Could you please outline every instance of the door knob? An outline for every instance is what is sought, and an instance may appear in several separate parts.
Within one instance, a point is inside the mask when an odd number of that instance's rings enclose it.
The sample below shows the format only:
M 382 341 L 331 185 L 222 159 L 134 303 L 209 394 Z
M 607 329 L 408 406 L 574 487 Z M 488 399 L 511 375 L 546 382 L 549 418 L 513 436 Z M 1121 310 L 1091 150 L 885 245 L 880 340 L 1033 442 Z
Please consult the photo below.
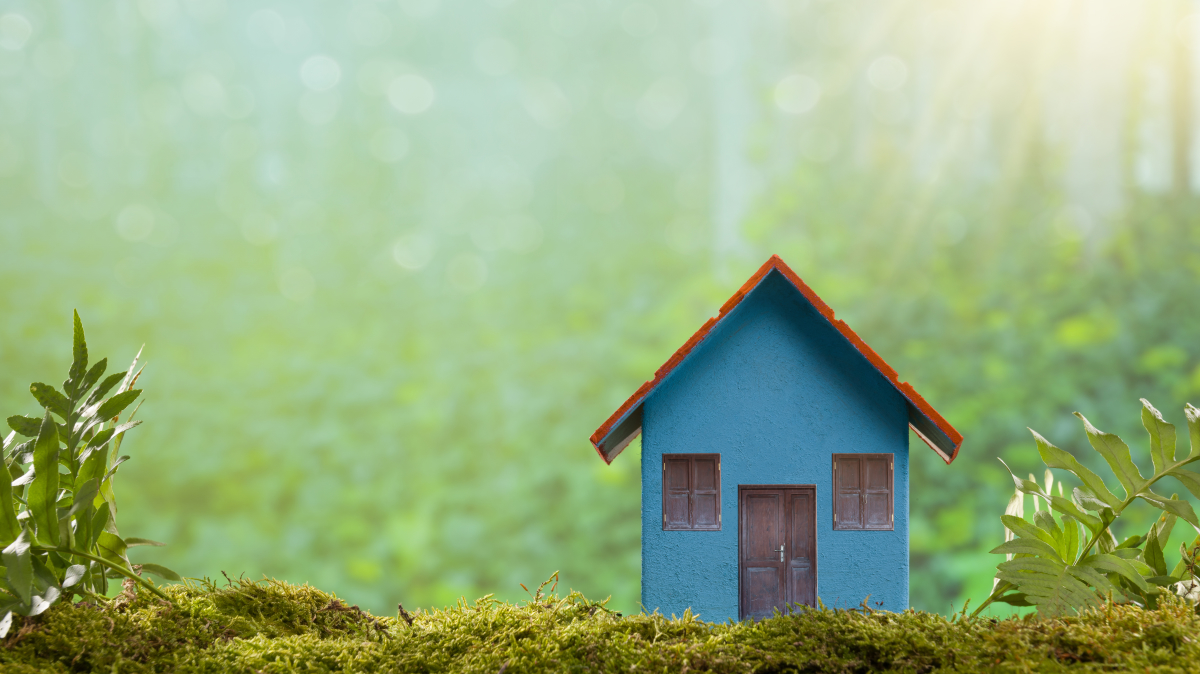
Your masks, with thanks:
M 782 543 L 779 548 L 780 557 L 780 561 L 783 562 L 785 561 L 784 556 L 784 546 Z

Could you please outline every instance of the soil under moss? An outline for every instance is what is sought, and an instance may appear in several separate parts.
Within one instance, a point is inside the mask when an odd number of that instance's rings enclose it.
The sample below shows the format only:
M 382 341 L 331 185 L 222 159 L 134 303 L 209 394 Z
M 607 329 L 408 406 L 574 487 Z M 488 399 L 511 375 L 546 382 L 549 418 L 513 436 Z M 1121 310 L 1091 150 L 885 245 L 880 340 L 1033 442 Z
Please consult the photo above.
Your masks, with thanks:
M 442 672 L 674 671 L 757 672 L 1103 671 L 1182 672 L 1200 669 L 1200 619 L 1190 607 L 1172 599 L 1153 612 L 1130 606 L 1110 606 L 1075 617 L 1056 619 L 952 619 L 921 612 L 812 610 L 753 623 L 708 624 L 689 615 L 674 619 L 656 615 L 621 616 L 576 593 L 513 605 L 486 598 L 446 609 L 377 618 L 314 588 L 271 581 L 241 581 L 221 587 L 206 583 L 167 587 L 175 606 L 147 594 L 123 596 L 107 604 L 58 604 L 41 616 L 17 621 L 0 650 L 0 672 Z

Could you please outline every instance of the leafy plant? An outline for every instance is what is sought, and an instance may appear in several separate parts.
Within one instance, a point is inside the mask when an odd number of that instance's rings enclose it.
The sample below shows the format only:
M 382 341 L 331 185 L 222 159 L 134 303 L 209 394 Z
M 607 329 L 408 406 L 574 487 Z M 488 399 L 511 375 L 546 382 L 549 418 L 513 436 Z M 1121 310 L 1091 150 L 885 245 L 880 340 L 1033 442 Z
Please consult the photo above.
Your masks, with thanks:
M 131 565 L 126 549 L 139 545 L 163 545 L 146 539 L 122 538 L 116 526 L 117 509 L 112 481 L 120 465 L 130 457 L 117 455 L 126 433 L 142 422 L 133 420 L 136 407 L 122 424 L 119 416 L 140 396 L 141 390 L 133 388 L 141 372 L 137 367 L 140 350 L 127 371 L 105 376 L 107 358 L 88 368 L 88 350 L 78 312 L 74 314 L 73 361 L 61 391 L 40 381 L 30 385 L 31 394 L 45 410 L 41 417 L 11 416 L 6 420 L 13 431 L 3 440 L 3 457 L 10 479 L 0 479 L 0 543 L 4 565 L 0 585 L 0 637 L 7 633 L 14 613 L 28 616 L 37 615 L 60 599 L 74 595 L 95 597 L 107 593 L 109 578 L 123 578 L 171 601 L 139 573 L 145 571 L 170 580 L 181 580 L 175 572 L 155 564 Z M 30 438 L 18 444 L 17 434 Z
M 1184 469 L 1186 465 L 1200 460 L 1200 410 L 1188 404 L 1185 409 L 1192 449 L 1185 457 L 1176 456 L 1176 431 L 1148 401 L 1142 398 L 1142 422 L 1149 434 L 1153 474 L 1145 478 L 1132 460 L 1129 448 L 1118 436 L 1098 430 L 1078 412 L 1091 446 L 1106 460 L 1125 492 L 1123 499 L 1110 491 L 1102 478 L 1031 429 L 1041 458 L 1048 468 L 1045 489 L 1031 477 L 1027 480 L 1013 476 L 1019 500 L 1024 493 L 1034 497 L 1035 510 L 1032 523 L 1022 517 L 1021 508 L 1011 505 L 1002 519 L 1008 540 L 990 552 L 1007 555 L 1007 560 L 999 564 L 993 592 L 974 614 L 996 601 L 1018 606 L 1036 606 L 1039 612 L 1054 614 L 1082 610 L 1116 594 L 1152 609 L 1165 589 L 1177 585 L 1190 575 L 1188 554 L 1168 573 L 1163 548 L 1178 517 L 1200 530 L 1200 524 L 1190 504 L 1173 494 L 1169 499 L 1151 490 L 1162 478 L 1170 476 L 1181 482 L 1192 494 L 1200 498 L 1200 473 Z M 1144 535 L 1134 535 L 1119 543 L 1111 531 L 1113 524 L 1138 498 L 1164 512 Z M 1070 498 L 1052 492 L 1052 469 L 1067 470 L 1082 484 L 1072 490 Z M 1047 504 L 1045 510 L 1037 507 L 1039 501 Z

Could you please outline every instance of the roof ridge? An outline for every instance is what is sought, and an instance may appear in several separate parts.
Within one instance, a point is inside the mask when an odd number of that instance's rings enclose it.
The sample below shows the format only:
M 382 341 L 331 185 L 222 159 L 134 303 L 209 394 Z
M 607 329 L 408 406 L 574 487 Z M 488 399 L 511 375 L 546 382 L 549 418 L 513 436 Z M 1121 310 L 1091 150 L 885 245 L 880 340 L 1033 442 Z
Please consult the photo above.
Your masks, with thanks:
M 616 449 L 606 454 L 602 447 L 603 442 L 618 424 L 640 405 L 645 399 L 708 335 L 717 324 L 733 309 L 773 270 L 779 271 L 833 327 L 883 375 L 906 400 L 931 422 L 953 443 L 953 451 L 948 455 L 910 422 L 917 434 L 949 464 L 957 457 L 963 436 L 908 383 L 900 381 L 897 371 L 893 368 L 843 321 L 837 318 L 833 309 L 820 298 L 778 255 L 772 255 L 721 307 L 716 317 L 709 318 L 656 372 L 653 379 L 642 384 L 592 435 L 590 439 L 597 452 L 608 463 L 640 432 L 640 426 L 619 444 Z

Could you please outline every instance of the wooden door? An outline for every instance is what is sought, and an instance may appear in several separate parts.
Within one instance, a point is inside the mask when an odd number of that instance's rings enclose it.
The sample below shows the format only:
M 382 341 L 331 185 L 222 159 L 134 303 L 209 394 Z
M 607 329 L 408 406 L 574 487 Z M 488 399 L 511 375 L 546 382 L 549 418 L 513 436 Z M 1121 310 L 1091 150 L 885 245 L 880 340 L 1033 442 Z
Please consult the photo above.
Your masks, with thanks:
M 788 507 L 788 539 L 787 544 L 788 566 L 788 603 L 816 606 L 816 523 L 815 486 L 801 489 L 790 489 L 785 491 Z
M 740 618 L 759 618 L 772 616 L 776 608 L 786 612 L 790 604 L 816 605 L 816 564 L 815 487 L 810 485 L 739 485 L 739 590 Z

